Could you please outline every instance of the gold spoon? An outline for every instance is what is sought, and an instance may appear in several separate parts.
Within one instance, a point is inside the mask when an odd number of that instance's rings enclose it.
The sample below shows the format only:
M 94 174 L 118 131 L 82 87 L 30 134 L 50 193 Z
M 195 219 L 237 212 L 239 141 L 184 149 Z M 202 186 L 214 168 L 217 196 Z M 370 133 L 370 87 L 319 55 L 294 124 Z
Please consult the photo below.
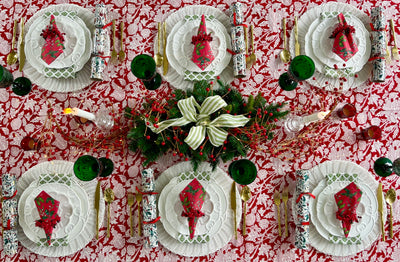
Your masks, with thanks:
M 251 197 L 251 191 L 249 187 L 248 186 L 244 186 L 241 191 L 240 194 L 241 197 L 244 202 L 243 217 L 243 231 L 242 233 L 244 237 L 246 234 L 246 212 L 247 214 L 246 207 L 246 203 Z
M 7 59 L 7 64 L 12 65 L 16 63 L 18 58 L 17 56 L 17 52 L 14 50 L 15 42 L 16 29 L 17 25 L 17 20 L 14 20 L 14 24 L 13 31 L 12 41 L 11 52 L 8 54 Z
M 253 32 L 254 28 L 252 24 L 250 27 L 251 42 L 249 43 L 251 43 L 251 47 L 252 53 L 250 55 L 251 66 L 255 64 L 256 62 L 256 58 L 254 44 L 254 36 Z
M 158 22 L 158 31 L 157 42 L 158 40 L 157 49 L 157 55 L 156 53 L 155 58 L 156 66 L 159 67 L 162 65 L 163 59 L 162 55 L 160 53 L 160 49 L 161 33 L 161 24 L 162 23 Z
M 287 43 L 286 32 L 286 18 L 283 18 L 283 22 L 282 20 L 283 26 L 283 49 L 280 54 L 280 56 L 281 60 L 285 63 L 288 63 L 290 60 L 290 54 L 288 50 L 286 48 Z
M 395 202 L 396 198 L 396 191 L 393 189 L 389 189 L 386 194 L 385 197 L 386 202 L 390 205 L 390 209 L 389 228 L 389 234 L 390 238 L 393 238 L 393 230 L 392 213 L 392 204 Z
M 107 236 L 109 239 L 110 235 L 110 204 L 114 201 L 115 197 L 113 190 L 111 188 L 107 188 L 104 192 L 104 198 L 107 203 L 108 203 L 108 207 L 107 220 L 108 218 L 107 225 Z
M 123 20 L 120 24 L 120 49 L 121 49 L 118 56 L 119 57 L 119 61 L 122 62 L 125 60 L 126 55 L 124 51 L 123 36 L 124 27 L 124 23 Z
M 137 192 L 135 195 L 138 206 L 138 233 L 140 237 L 141 235 L 141 220 L 140 205 L 143 196 L 142 195 L 140 192 Z
M 115 48 L 116 40 L 116 31 L 115 20 L 112 21 L 112 26 L 113 42 L 113 48 L 111 53 L 110 62 L 111 63 L 115 65 L 116 63 L 117 65 L 118 58 L 118 54 Z

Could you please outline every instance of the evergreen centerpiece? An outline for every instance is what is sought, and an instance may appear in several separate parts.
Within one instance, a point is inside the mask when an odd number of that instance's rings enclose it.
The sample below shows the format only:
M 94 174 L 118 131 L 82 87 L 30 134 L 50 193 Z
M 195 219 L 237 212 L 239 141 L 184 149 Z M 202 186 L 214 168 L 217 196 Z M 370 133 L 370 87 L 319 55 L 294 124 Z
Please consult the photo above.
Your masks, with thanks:
M 284 103 L 266 105 L 266 101 L 260 93 L 254 98 L 251 94 L 246 101 L 239 92 L 228 85 L 224 85 L 221 81 L 216 80 L 220 88 L 216 90 L 213 89 L 214 82 L 200 81 L 195 83 L 192 91 L 175 90 L 171 98 L 159 99 L 147 99 L 143 105 L 144 111 L 140 112 L 135 111 L 128 107 L 125 110 L 125 116 L 133 120 L 133 127 L 128 133 L 129 149 L 133 151 L 141 150 L 142 154 L 146 157 L 145 166 L 154 161 L 160 156 L 168 151 L 172 151 L 173 155 L 178 155 L 186 160 L 191 159 L 195 170 L 200 162 L 209 161 L 214 169 L 220 160 L 227 162 L 237 156 L 245 157 L 249 149 L 257 150 L 260 144 L 272 139 L 274 135 L 273 131 L 276 127 L 275 122 L 287 115 L 289 111 L 282 111 Z

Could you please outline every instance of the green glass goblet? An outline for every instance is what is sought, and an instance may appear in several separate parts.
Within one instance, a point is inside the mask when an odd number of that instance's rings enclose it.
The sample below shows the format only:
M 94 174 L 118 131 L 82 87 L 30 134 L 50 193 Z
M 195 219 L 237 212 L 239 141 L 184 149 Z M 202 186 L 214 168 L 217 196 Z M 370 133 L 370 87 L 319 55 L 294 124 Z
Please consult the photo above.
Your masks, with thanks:
M 0 88 L 6 88 L 8 87 L 12 84 L 14 80 L 13 76 L 10 71 L 5 68 L 4 67 L 0 65 Z
M 398 158 L 394 160 L 393 163 L 393 171 L 396 175 L 400 176 L 400 158 Z
M 288 72 L 283 73 L 279 78 L 279 85 L 282 89 L 286 91 L 290 91 L 294 90 L 297 86 L 299 82 L 305 80 L 309 78 L 314 74 L 315 70 L 315 65 L 313 60 L 309 57 L 305 55 L 299 55 L 294 58 L 290 63 Z
M 32 86 L 31 82 L 28 78 L 24 77 L 17 77 L 12 84 L 12 90 L 16 95 L 23 96 L 27 95 L 31 90 Z
M 142 54 L 137 56 L 132 60 L 131 65 L 131 70 L 134 75 L 143 82 L 143 83 L 146 88 L 146 89 L 153 90 L 157 89 L 161 84 L 161 76 L 156 71 L 156 64 L 154 60 L 151 56 L 144 54 Z
M 103 169 L 101 173 L 100 174 L 101 177 L 108 177 L 112 173 L 114 169 L 114 165 L 112 161 L 108 158 L 103 157 L 98 159 L 101 163 L 103 167 Z
M 386 177 L 390 176 L 393 172 L 393 164 L 391 160 L 387 158 L 383 157 L 379 158 L 374 162 L 374 170 L 376 173 L 378 175 L 382 177 Z
M 102 166 L 101 162 L 96 159 L 95 157 L 89 155 L 86 155 L 79 157 L 74 164 L 73 171 L 74 169 L 75 176 L 79 179 L 83 181 L 90 181 L 97 177 L 102 171 Z
M 253 162 L 249 160 L 245 159 L 239 159 L 241 160 L 234 161 L 231 163 L 228 169 L 229 174 L 235 182 L 241 185 L 248 185 L 254 181 L 256 179 L 257 175 L 257 169 Z

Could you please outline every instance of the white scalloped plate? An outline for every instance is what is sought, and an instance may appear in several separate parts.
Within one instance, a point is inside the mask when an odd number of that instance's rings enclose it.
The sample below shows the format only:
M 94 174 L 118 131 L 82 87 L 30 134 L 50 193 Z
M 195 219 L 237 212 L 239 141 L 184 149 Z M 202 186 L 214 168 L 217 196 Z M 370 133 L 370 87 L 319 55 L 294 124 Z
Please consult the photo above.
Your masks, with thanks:
M 186 15 L 212 15 L 222 23 L 228 32 L 230 32 L 231 25 L 230 24 L 229 19 L 223 12 L 216 8 L 210 6 L 200 5 L 191 5 L 181 8 L 173 13 L 165 20 L 166 24 L 166 30 L 168 35 L 170 34 L 173 28 L 177 24 L 182 21 Z M 164 76 L 162 73 L 164 67 L 160 67 L 157 69 L 162 76 L 174 87 L 178 89 L 187 90 L 193 88 L 193 81 L 186 81 L 183 76 L 178 73 L 172 66 L 169 66 L 168 73 Z M 232 63 L 230 63 L 225 68 L 220 75 L 220 80 L 224 83 L 230 83 L 234 80 Z M 232 43 L 228 34 L 227 45 L 228 49 Z M 154 42 L 155 46 L 154 48 L 155 52 L 158 52 L 157 45 L 157 36 Z M 167 56 L 171 56 L 173 54 L 167 54 Z M 218 84 L 214 87 L 218 88 Z M 162 53 L 162 50 L 159 51 Z
M 175 177 L 163 190 L 160 195 L 158 205 L 160 211 L 161 221 L 163 224 L 165 229 L 170 235 L 176 239 L 178 239 L 179 234 L 189 235 L 189 229 L 187 219 L 186 217 L 181 216 L 183 209 L 182 204 L 179 198 L 180 193 L 191 180 L 178 181 L 178 177 Z M 221 187 L 211 178 L 211 181 L 199 180 L 206 192 L 206 197 L 201 211 L 205 214 L 204 216 L 199 218 L 196 227 L 195 235 L 202 235 L 207 234 L 211 236 L 219 231 L 225 219 L 227 212 L 227 200 Z
M 35 242 L 39 242 L 39 239 L 46 237 L 43 229 L 35 226 L 35 221 L 40 219 L 40 217 L 34 201 L 36 197 L 40 192 L 44 191 L 50 195 L 54 199 L 60 202 L 58 212 L 57 214 L 60 216 L 60 221 L 53 230 L 52 238 L 62 238 L 71 235 L 71 238 L 76 237 L 78 232 L 79 234 L 83 225 L 77 226 L 80 220 L 81 212 L 80 200 L 75 192 L 68 186 L 64 184 L 54 183 L 49 184 L 44 184 L 36 187 L 28 193 L 26 189 L 21 197 L 19 203 L 19 210 L 24 210 L 24 216 L 20 216 L 19 219 L 24 232 L 31 241 Z
M 317 25 L 313 31 L 309 30 L 313 33 L 310 40 L 309 36 L 305 38 L 305 45 L 311 45 L 313 51 L 310 55 L 314 54 L 316 59 L 314 60 L 318 71 L 323 73 L 323 66 L 325 65 L 334 68 L 335 64 L 339 69 L 353 67 L 354 72 L 359 72 L 368 61 L 371 50 L 371 45 L 369 37 L 369 33 L 365 28 L 362 22 L 356 17 L 352 15 L 346 18 L 347 24 L 354 26 L 356 31 L 353 35 L 353 37 L 357 44 L 358 52 L 351 58 L 347 61 L 342 60 L 338 55 L 332 52 L 332 50 L 334 39 L 329 38 L 329 37 L 337 25 L 337 18 L 324 19 L 321 23 L 320 19 L 316 19 L 310 27 L 310 30 L 315 22 Z M 306 55 L 309 55 L 307 52 Z
M 91 71 L 91 66 L 90 59 L 83 67 L 80 71 L 76 73 L 76 78 L 62 78 L 58 79 L 56 78 L 46 77 L 32 66 L 30 59 L 27 59 L 23 69 L 23 71 L 30 80 L 41 88 L 51 91 L 58 92 L 72 92 L 81 90 L 89 85 L 93 81 L 90 79 Z M 91 34 L 94 30 L 94 13 L 90 10 L 84 8 L 73 4 L 61 4 L 57 5 L 50 5 L 49 7 L 42 9 L 37 12 L 26 22 L 25 26 L 27 34 L 29 34 L 29 30 L 33 23 L 47 12 L 62 11 L 66 10 L 69 11 L 76 11 L 78 16 L 85 24 Z M 89 57 L 90 57 L 91 49 L 84 52 L 89 52 Z M 91 42 L 92 37 L 90 34 L 89 38 Z M 89 48 L 91 48 L 90 44 Z
M 337 256 L 346 256 L 353 255 L 368 248 L 378 239 L 381 234 L 380 223 L 379 219 L 376 221 L 371 232 L 361 240 L 361 244 L 357 245 L 341 245 L 332 243 L 324 237 L 318 232 L 314 223 L 314 219 L 311 213 L 310 235 L 310 245 L 317 249 L 319 251 L 326 254 Z M 367 170 L 357 164 L 347 161 L 335 160 L 337 161 L 327 161 L 312 168 L 309 182 L 310 191 L 312 192 L 319 185 L 320 181 L 325 180 L 326 175 L 338 173 L 349 173 L 357 174 L 360 181 L 364 183 L 375 193 L 379 184 Z M 384 204 L 383 211 L 384 224 L 386 221 L 386 217 L 387 213 L 386 206 Z M 315 200 L 309 203 L 315 205 Z M 376 199 L 376 193 L 373 198 Z
M 22 245 L 34 253 L 50 257 L 58 257 L 71 255 L 83 248 L 92 240 L 95 235 L 96 229 L 96 211 L 94 207 L 95 192 L 97 183 L 96 180 L 86 182 L 78 180 L 75 176 L 72 176 L 72 180 L 82 188 L 87 196 L 88 201 L 82 209 L 86 207 L 88 211 L 87 219 L 85 221 L 83 229 L 77 236 L 76 238 L 69 240 L 69 245 L 65 246 L 60 246 L 56 248 L 44 246 L 39 246 L 34 242 L 27 238 L 21 226 L 17 227 L 18 231 L 17 236 Z M 50 162 L 44 162 L 40 163 L 26 171 L 19 179 L 17 183 L 17 197 L 20 198 L 23 193 L 29 186 L 33 182 L 37 182 L 41 174 L 47 173 L 64 174 L 73 174 L 73 162 L 59 160 L 55 160 Z M 103 222 L 105 207 L 104 201 L 100 201 L 100 208 L 99 215 L 100 219 L 99 223 L 100 227 Z M 101 190 L 101 199 L 103 198 Z
M 300 51 L 301 54 L 306 54 L 305 48 L 305 38 L 310 36 L 311 33 L 307 36 L 311 25 L 315 20 L 319 18 L 322 12 L 331 12 L 335 11 L 342 12 L 351 12 L 351 14 L 359 19 L 363 24 L 366 29 L 370 32 L 369 26 L 370 22 L 369 16 L 353 6 L 338 2 L 328 2 L 328 3 L 314 7 L 303 14 L 298 21 L 298 36 L 301 50 Z M 317 71 L 315 72 L 313 76 L 305 81 L 312 85 L 332 92 L 335 89 L 340 90 L 344 92 L 364 84 L 369 78 L 372 68 L 372 64 L 369 62 L 364 65 L 364 67 L 357 73 L 357 77 L 347 77 L 345 82 L 337 78 L 326 77 L 325 75 Z M 289 47 L 291 55 L 295 53 L 295 48 L 294 31 L 292 30 L 290 39 L 289 40 Z
M 177 240 L 167 233 L 161 221 L 157 222 L 157 228 L 159 235 L 159 241 L 164 247 L 172 252 L 180 255 L 189 257 L 204 256 L 215 252 L 223 247 L 231 240 L 234 235 L 234 222 L 233 211 L 229 209 L 226 213 L 226 219 L 218 233 L 210 236 L 210 242 L 198 244 L 182 243 Z M 156 180 L 156 192 L 161 192 L 165 186 L 169 183 L 171 179 L 184 172 L 193 171 L 192 163 L 188 162 L 182 162 L 171 167 L 164 171 Z M 230 201 L 230 192 L 233 181 L 229 177 L 227 173 L 217 167 L 214 172 L 208 163 L 203 163 L 198 166 L 197 172 L 210 171 L 212 176 L 217 184 L 221 186 L 227 199 Z M 236 213 L 237 227 L 240 224 L 242 209 L 239 192 L 236 188 L 236 200 L 237 206 Z
M 184 76 L 186 70 L 197 72 L 214 71 L 217 76 L 224 70 L 231 60 L 231 54 L 226 51 L 229 36 L 225 28 L 222 23 L 215 19 L 206 22 L 207 26 L 207 33 L 211 33 L 213 39 L 210 44 L 215 58 L 209 66 L 203 71 L 191 60 L 194 46 L 191 44 L 192 36 L 197 35 L 197 30 L 201 19 L 196 19 L 198 20 L 184 21 L 175 25 L 168 37 L 167 46 L 167 54 L 168 60 L 177 73 Z
M 333 183 L 324 188 L 322 192 L 319 195 L 317 202 L 317 218 L 330 234 L 337 236 L 344 237 L 344 235 L 341 223 L 336 217 L 337 206 L 335 202 L 334 195 L 349 184 L 352 182 L 349 182 L 342 181 Z M 362 183 L 357 183 L 357 185 L 363 193 L 361 199 L 361 201 L 356 211 L 359 218 L 359 222 L 354 222 L 349 233 L 349 237 L 355 237 L 359 235 L 362 238 L 367 237 L 372 231 L 374 226 L 378 219 L 377 208 L 377 200 L 370 188 L 366 185 Z M 329 239 L 329 235 L 324 237 Z
M 70 67 L 75 64 L 75 70 L 77 71 L 81 70 L 90 57 L 91 52 L 87 52 L 87 50 L 91 50 L 91 39 L 89 30 L 81 19 L 77 15 L 73 20 L 72 18 L 60 15 L 55 17 L 57 26 L 64 35 L 65 40 L 64 44 L 65 48 L 62 54 L 50 64 L 47 64 L 41 57 L 41 51 L 45 42 L 44 38 L 40 35 L 49 23 L 50 18 L 42 16 L 41 18 L 35 20 L 32 25 L 32 30 L 29 30 L 25 38 L 26 43 L 25 48 L 26 58 L 36 70 L 44 74 L 44 68 L 51 68 L 58 69 Z

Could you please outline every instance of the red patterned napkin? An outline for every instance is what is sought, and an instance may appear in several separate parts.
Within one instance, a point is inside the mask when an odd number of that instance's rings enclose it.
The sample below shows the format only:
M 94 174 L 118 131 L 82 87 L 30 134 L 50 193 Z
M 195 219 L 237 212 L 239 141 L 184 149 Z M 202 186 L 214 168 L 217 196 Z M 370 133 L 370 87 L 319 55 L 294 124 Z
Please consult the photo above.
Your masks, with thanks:
M 60 202 L 54 199 L 43 190 L 34 200 L 39 213 L 41 219 L 37 220 L 35 224 L 36 226 L 44 229 L 46 235 L 47 243 L 51 246 L 51 236 L 54 228 L 59 221 L 60 223 L 60 218 L 57 213 Z
M 197 35 L 192 37 L 192 43 L 195 46 L 193 52 L 192 57 L 192 61 L 202 70 L 204 70 L 207 66 L 211 64 L 215 57 L 214 56 L 209 42 L 212 41 L 211 33 L 207 35 L 207 30 L 206 28 L 205 17 L 203 13 Z
M 182 213 L 182 216 L 188 217 L 190 235 L 190 239 L 193 239 L 198 218 L 204 216 L 204 213 L 200 211 L 203 205 L 206 192 L 203 187 L 195 177 L 184 189 L 180 194 L 180 199 L 182 203 L 184 210 Z
M 358 52 L 358 48 L 354 40 L 352 35 L 355 31 L 355 27 L 348 25 L 342 13 L 337 16 L 340 24 L 336 27 L 330 38 L 335 38 L 332 51 L 340 57 L 345 61 L 348 61 L 352 57 Z
M 41 35 L 45 40 L 46 41 L 43 47 L 42 48 L 41 57 L 47 64 L 51 64 L 55 59 L 63 53 L 64 45 L 64 39 L 63 35 L 58 29 L 56 24 L 54 15 L 51 15 L 50 20 L 50 24 L 45 27 L 47 28 L 42 31 Z
M 341 220 L 341 221 L 345 236 L 347 239 L 353 222 L 358 222 L 357 213 L 356 215 L 356 210 L 361 200 L 362 192 L 353 181 L 351 184 L 350 184 L 334 195 L 338 208 L 336 215 L 337 219 Z

